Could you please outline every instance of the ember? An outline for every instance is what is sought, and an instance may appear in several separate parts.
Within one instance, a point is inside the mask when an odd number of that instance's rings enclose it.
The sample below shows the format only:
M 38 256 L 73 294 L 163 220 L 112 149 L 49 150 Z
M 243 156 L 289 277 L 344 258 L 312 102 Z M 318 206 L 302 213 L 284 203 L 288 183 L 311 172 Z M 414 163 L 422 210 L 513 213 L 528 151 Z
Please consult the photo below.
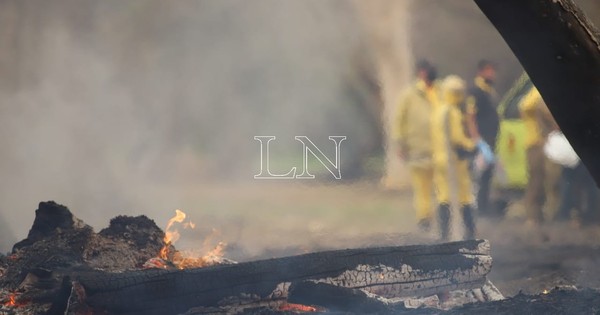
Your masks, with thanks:
M 147 217 L 118 217 L 111 220 L 110 226 L 98 233 L 71 214 L 67 208 L 52 202 L 42 202 L 28 238 L 18 243 L 10 256 L 0 256 L 0 264 L 3 274 L 0 278 L 0 314 L 91 314 L 102 312 L 109 314 L 230 314 L 234 313 L 253 314 L 259 309 L 271 314 L 338 312 L 353 314 L 373 313 L 388 314 L 474 314 L 513 313 L 518 310 L 534 314 L 592 313 L 600 300 L 600 292 L 560 286 L 533 296 L 520 294 L 507 300 L 486 278 L 491 268 L 490 243 L 483 239 L 431 245 L 399 246 L 337 250 L 234 264 L 222 264 L 228 260 L 222 258 L 225 244 L 221 243 L 212 250 L 196 256 L 183 254 L 172 246 L 177 234 L 176 227 L 191 228 L 182 212 L 176 214 L 184 220 L 170 224 L 169 261 L 159 257 L 165 245 L 165 234 Z M 210 243 L 220 237 L 216 231 L 203 242 Z M 197 268 L 217 264 L 209 268 Z
M 13 306 L 13 307 L 17 305 L 15 300 L 15 296 L 17 295 L 13 294 L 10 294 L 9 299 L 9 301 L 4 304 L 7 306 Z
M 280 311 L 295 312 L 316 312 L 319 310 L 316 308 L 311 306 L 301 305 L 303 304 L 286 303 L 279 308 Z
M 404 246 L 330 251 L 234 264 L 223 258 L 225 243 L 219 243 L 214 249 L 195 256 L 176 250 L 173 244 L 180 235 L 176 227 L 193 228 L 181 210 L 167 223 L 168 237 L 148 217 L 117 217 L 111 220 L 109 227 L 97 233 L 63 206 L 52 202 L 41 202 L 36 213 L 36 218 L 27 238 L 14 246 L 11 259 L 1 260 L 6 267 L 4 275 L 0 279 L 0 287 L 7 292 L 23 291 L 19 296 L 7 294 L 1 308 L 17 307 L 26 295 L 29 302 L 18 311 L 24 314 L 72 314 L 93 313 L 100 310 L 110 314 L 178 314 L 194 309 L 218 309 L 222 313 L 233 313 L 238 310 L 266 307 L 272 312 L 320 312 L 319 307 L 330 310 L 365 312 L 379 310 L 384 313 L 409 304 L 402 300 L 395 304 L 374 293 L 380 293 L 386 296 L 414 297 L 435 295 L 439 291 L 462 290 L 489 300 L 499 297 L 485 279 L 491 268 L 490 248 L 488 241 L 478 240 L 435 245 Z M 205 246 L 220 237 L 216 230 L 205 240 Z M 169 259 L 161 259 L 161 252 L 166 252 Z M 475 301 L 464 293 L 465 301 Z
M 3 302 L 3 305 L 10 308 L 19 307 L 21 307 L 25 305 L 24 303 L 21 303 L 17 301 L 17 294 L 13 292 L 14 293 L 9 293 L 7 301 Z

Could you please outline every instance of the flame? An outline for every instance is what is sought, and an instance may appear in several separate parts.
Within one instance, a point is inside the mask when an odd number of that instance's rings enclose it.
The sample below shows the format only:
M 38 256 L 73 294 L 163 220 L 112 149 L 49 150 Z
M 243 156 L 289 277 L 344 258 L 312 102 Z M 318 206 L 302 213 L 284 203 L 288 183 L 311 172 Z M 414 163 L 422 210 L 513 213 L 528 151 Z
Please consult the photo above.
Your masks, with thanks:
M 546 289 L 544 289 L 542 293 L 543 294 L 545 295 L 549 293 L 550 292 Z
M 6 304 L 7 306 L 11 306 L 13 307 L 17 305 L 16 300 L 16 296 L 13 292 L 13 294 L 10 294 L 9 299 L 9 300 Z
M 195 228 L 195 224 L 190 221 L 185 223 L 182 222 L 187 218 L 186 213 L 176 208 L 175 212 L 175 216 L 170 219 L 167 224 L 165 231 L 165 235 L 163 240 L 164 244 L 160 252 L 160 258 L 164 259 L 168 259 L 169 249 L 171 245 L 177 241 L 180 237 L 179 231 L 172 226 L 176 223 L 183 223 L 184 229 L 185 228 Z
M 279 307 L 279 311 L 288 312 L 318 312 L 317 308 L 310 306 L 299 304 L 289 303 L 287 303 Z
M 223 261 L 223 255 L 227 244 L 223 242 L 218 242 L 216 246 L 211 249 L 210 244 L 214 244 L 214 240 L 220 236 L 218 230 L 213 229 L 212 233 L 204 240 L 202 248 L 203 253 L 195 253 L 191 251 L 177 251 L 170 253 L 171 246 L 179 239 L 181 235 L 176 227 L 176 223 L 182 225 L 184 229 L 193 229 L 197 226 L 191 221 L 185 221 L 187 217 L 186 213 L 177 209 L 174 216 L 168 222 L 165 231 L 165 236 L 163 240 L 164 244 L 158 257 L 164 261 L 168 261 L 179 269 L 203 267 L 216 264 Z M 167 268 L 167 264 L 161 262 L 153 261 L 146 264 L 147 268 L 155 268 L 159 266 L 163 268 Z
M 8 301 L 7 301 L 0 305 L 3 305 L 9 307 L 20 307 L 26 305 L 17 301 L 17 294 L 13 293 L 10 293 L 8 297 Z
M 213 249 L 202 255 L 195 254 L 193 251 L 187 251 L 179 252 L 174 256 L 172 261 L 175 266 L 179 269 L 196 268 L 214 265 L 221 262 L 223 259 L 223 254 L 227 244 L 223 242 L 219 242 Z

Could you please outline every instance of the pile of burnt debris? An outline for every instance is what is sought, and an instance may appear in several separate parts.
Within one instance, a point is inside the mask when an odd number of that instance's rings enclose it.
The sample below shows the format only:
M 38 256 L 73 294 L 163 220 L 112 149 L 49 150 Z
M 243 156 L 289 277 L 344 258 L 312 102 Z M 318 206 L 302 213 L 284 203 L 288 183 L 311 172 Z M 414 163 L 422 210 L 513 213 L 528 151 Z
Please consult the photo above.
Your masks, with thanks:
M 109 227 L 95 233 L 93 228 L 74 216 L 67 208 L 54 202 L 41 202 L 36 212 L 36 216 L 27 238 L 15 244 L 10 254 L 0 258 L 0 303 L 5 305 L 0 314 L 9 313 L 12 308 L 17 313 L 38 314 L 46 312 L 51 309 L 53 313 L 59 305 L 53 305 L 59 298 L 69 276 L 74 273 L 94 270 L 101 271 L 122 272 L 141 268 L 148 259 L 155 257 L 157 252 L 161 250 L 164 233 L 153 221 L 144 216 L 134 217 L 119 216 L 111 220 Z
M 215 261 L 201 268 L 178 268 L 169 261 L 180 253 L 169 243 L 165 244 L 165 233 L 151 220 L 145 216 L 131 217 L 120 216 L 111 220 L 109 227 L 97 232 L 77 218 L 64 206 L 51 202 L 41 202 L 36 212 L 36 216 L 27 238 L 17 243 L 9 255 L 0 255 L 0 314 L 285 314 L 312 313 L 345 314 L 377 313 L 382 314 L 509 314 L 528 313 L 561 314 L 566 310 L 592 314 L 600 301 L 598 292 L 590 290 L 557 290 L 537 296 L 520 295 L 506 300 L 486 278 L 492 266 L 489 243 L 483 239 L 442 244 L 336 250 L 273 259 L 236 263 L 226 260 Z M 163 257 L 166 248 L 169 254 Z

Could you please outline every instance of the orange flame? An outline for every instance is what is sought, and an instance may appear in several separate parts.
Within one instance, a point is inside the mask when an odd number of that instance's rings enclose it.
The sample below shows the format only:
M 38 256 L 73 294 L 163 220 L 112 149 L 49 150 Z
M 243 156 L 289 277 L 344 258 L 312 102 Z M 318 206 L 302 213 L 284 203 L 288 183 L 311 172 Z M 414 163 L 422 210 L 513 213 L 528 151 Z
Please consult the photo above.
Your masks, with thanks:
M 20 307 L 25 305 L 25 304 L 17 302 L 16 297 L 17 299 L 17 295 L 14 293 L 10 293 L 8 297 L 8 301 L 4 302 L 2 305 L 9 307 Z
M 173 264 L 179 269 L 195 268 L 208 266 L 213 265 L 218 263 L 222 260 L 224 251 L 226 247 L 226 243 L 220 241 L 215 248 L 211 250 L 207 253 L 203 255 L 195 255 L 191 252 L 179 252 L 173 259 Z
M 14 294 L 10 294 L 9 298 L 9 302 L 7 302 L 7 306 L 14 306 L 18 305 L 16 303 L 16 295 Z
M 164 244 L 160 252 L 159 258 L 172 262 L 177 268 L 181 269 L 207 266 L 216 264 L 222 261 L 225 248 L 227 244 L 223 242 L 219 242 L 213 249 L 209 250 L 210 246 L 209 244 L 214 242 L 212 240 L 218 236 L 218 230 L 213 230 L 212 234 L 203 241 L 203 251 L 207 253 L 198 255 L 191 252 L 185 252 L 177 251 L 169 255 L 171 246 L 173 244 L 179 239 L 181 235 L 175 225 L 175 223 L 181 224 L 184 229 L 194 229 L 196 225 L 190 221 L 185 222 L 187 215 L 182 211 L 178 209 L 175 212 L 175 216 L 168 221 L 165 231 L 165 236 L 163 240 Z
M 160 258 L 164 259 L 168 259 L 169 247 L 179 239 L 180 235 L 179 231 L 172 226 L 176 223 L 183 223 L 187 216 L 182 210 L 176 209 L 175 212 L 175 216 L 170 219 L 167 224 L 165 231 L 165 236 L 163 240 L 164 245 L 160 252 Z M 195 224 L 190 221 L 183 224 L 185 228 L 195 228 Z
M 318 312 L 317 308 L 310 306 L 299 304 L 289 303 L 287 303 L 279 307 L 279 311 L 290 312 Z

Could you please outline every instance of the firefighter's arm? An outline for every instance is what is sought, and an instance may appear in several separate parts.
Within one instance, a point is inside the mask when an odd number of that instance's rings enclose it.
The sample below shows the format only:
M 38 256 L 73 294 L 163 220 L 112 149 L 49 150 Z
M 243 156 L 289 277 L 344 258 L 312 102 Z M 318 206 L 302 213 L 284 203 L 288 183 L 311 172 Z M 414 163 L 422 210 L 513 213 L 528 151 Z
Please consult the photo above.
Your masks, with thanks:
M 456 110 L 451 110 L 449 118 L 450 140 L 453 145 L 461 148 L 467 151 L 474 151 L 476 147 L 476 142 L 469 137 L 465 134 L 462 122 L 462 115 L 460 111 Z

